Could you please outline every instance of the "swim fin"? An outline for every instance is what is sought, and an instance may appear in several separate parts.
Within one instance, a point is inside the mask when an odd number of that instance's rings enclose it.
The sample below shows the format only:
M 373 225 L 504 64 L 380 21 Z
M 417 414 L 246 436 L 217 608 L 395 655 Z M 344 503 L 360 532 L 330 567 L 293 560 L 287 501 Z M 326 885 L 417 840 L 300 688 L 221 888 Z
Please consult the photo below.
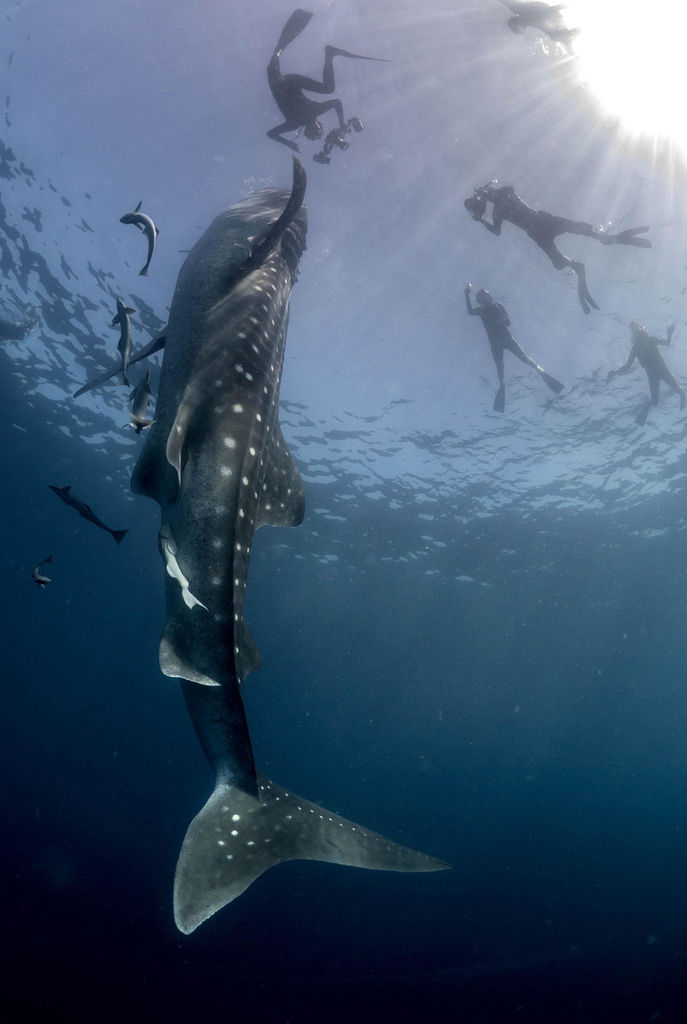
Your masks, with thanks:
M 493 405 L 493 411 L 503 413 L 505 409 L 505 385 L 501 384 L 496 394 Z
M 337 56 L 342 56 L 354 59 L 362 59 L 380 62 L 388 62 L 388 59 L 382 58 L 378 58 L 355 54 L 333 46 L 329 45 L 326 48 L 328 52 L 332 57 Z
M 300 9 L 296 9 L 289 18 L 283 28 L 276 46 L 276 51 L 282 51 L 296 38 L 305 30 L 314 13 Z
M 636 423 L 639 425 L 644 425 L 646 421 L 651 404 L 651 400 L 649 398 L 643 405 L 640 409 L 635 418 Z
M 540 375 L 549 388 L 557 395 L 561 393 L 565 385 L 544 371 L 540 371 Z
M 650 240 L 642 238 L 634 237 L 637 235 L 645 232 L 649 230 L 649 226 L 642 226 L 642 227 L 627 229 L 609 237 L 613 243 L 629 245 L 646 248 L 651 248 L 652 244 Z

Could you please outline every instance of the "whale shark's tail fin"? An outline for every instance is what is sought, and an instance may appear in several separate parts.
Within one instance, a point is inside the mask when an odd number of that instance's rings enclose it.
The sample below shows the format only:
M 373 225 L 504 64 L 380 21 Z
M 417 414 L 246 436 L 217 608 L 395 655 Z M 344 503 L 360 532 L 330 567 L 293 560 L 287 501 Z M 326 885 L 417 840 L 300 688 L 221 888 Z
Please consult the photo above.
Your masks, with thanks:
M 219 780 L 209 800 L 191 823 L 185 837 L 177 864 L 174 887 L 174 911 L 177 927 L 185 934 L 192 932 L 205 920 L 244 892 L 261 873 L 280 862 L 297 859 L 316 860 L 371 869 L 407 872 L 434 871 L 448 868 L 449 864 L 396 843 L 284 790 L 263 776 L 258 775 L 259 799 Z

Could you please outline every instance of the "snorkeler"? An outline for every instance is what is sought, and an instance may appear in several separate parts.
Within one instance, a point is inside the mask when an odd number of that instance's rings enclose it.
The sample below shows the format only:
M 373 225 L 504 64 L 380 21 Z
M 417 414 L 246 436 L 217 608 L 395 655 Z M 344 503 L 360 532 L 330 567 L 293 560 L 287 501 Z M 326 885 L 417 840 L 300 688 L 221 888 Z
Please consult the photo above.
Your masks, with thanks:
M 488 291 L 481 289 L 476 296 L 478 307 L 473 307 L 470 300 L 471 284 L 467 282 L 464 292 L 468 315 L 480 317 L 486 331 L 497 372 L 499 383 L 493 406 L 494 411 L 503 412 L 505 408 L 504 351 L 507 350 L 514 354 L 519 360 L 537 371 L 549 388 L 556 394 L 560 394 L 564 387 L 562 383 L 547 373 L 526 354 L 509 332 L 510 320 L 504 307 L 495 301 Z
M 345 121 L 341 100 L 335 99 L 318 102 L 303 95 L 303 90 L 330 96 L 335 90 L 333 59 L 337 56 L 368 60 L 383 60 L 379 58 L 364 57 L 329 45 L 325 46 L 325 54 L 322 81 L 295 74 L 282 75 L 280 68 L 280 58 L 283 51 L 305 28 L 312 17 L 312 12 L 296 9 L 285 24 L 267 69 L 268 84 L 275 100 L 285 119 L 283 123 L 267 131 L 268 137 L 287 146 L 298 153 L 299 148 L 296 143 L 283 137 L 283 133 L 302 130 L 308 140 L 319 140 L 323 134 L 323 127 L 319 117 L 333 109 L 338 119 L 338 126 L 327 135 L 328 150 L 314 157 L 319 162 L 328 163 L 328 153 L 334 145 L 344 149 L 349 147 L 343 140 L 343 136 L 350 130 L 361 131 L 363 127 L 358 117 Z
M 559 235 L 567 233 L 592 237 L 605 245 L 622 244 L 651 249 L 651 241 L 636 236 L 649 230 L 648 226 L 627 229 L 615 234 L 610 234 L 587 223 L 574 221 L 532 208 L 519 197 L 512 186 L 499 186 L 495 179 L 475 189 L 473 196 L 466 199 L 463 204 L 474 220 L 482 223 L 486 229 L 495 235 L 500 235 L 503 221 L 508 221 L 523 229 L 547 255 L 556 269 L 571 268 L 577 276 L 579 301 L 585 314 L 590 312 L 589 306 L 599 309 L 587 288 L 584 264 L 563 255 L 556 246 L 555 240 Z M 484 218 L 488 202 L 492 204 L 492 223 Z
M 41 322 L 39 317 L 35 313 L 32 306 L 28 306 L 24 311 L 27 319 L 23 321 L 13 320 L 9 320 L 0 316 L 0 341 L 11 340 L 19 341 L 24 339 L 35 327 L 39 326 Z
M 566 6 L 562 4 L 551 6 L 542 2 L 528 2 L 528 0 L 501 0 L 501 2 L 511 10 L 513 15 L 508 21 L 508 27 L 515 33 L 519 33 L 528 27 L 534 28 L 546 35 L 555 42 L 560 43 L 570 51 L 573 38 L 577 35 L 579 30 L 567 28 L 560 11 Z
M 659 394 L 659 384 L 662 379 L 675 393 L 680 395 L 680 408 L 685 409 L 686 399 L 684 391 L 667 367 L 658 349 L 658 345 L 670 346 L 675 328 L 674 323 L 668 327 L 665 339 L 651 335 L 646 328 L 633 320 L 631 324 L 631 348 L 626 362 L 620 367 L 607 373 L 607 382 L 617 375 L 628 373 L 636 358 L 647 374 L 651 396 L 642 406 L 636 416 L 636 422 L 640 425 L 645 424 L 650 406 L 658 404 Z

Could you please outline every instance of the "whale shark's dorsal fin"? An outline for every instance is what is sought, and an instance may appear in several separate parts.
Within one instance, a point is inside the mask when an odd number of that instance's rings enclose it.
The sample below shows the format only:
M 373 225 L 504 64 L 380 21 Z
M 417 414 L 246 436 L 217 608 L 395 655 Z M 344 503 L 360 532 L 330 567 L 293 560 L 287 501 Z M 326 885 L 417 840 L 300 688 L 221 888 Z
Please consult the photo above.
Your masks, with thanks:
M 303 519 L 305 506 L 305 494 L 300 474 L 277 423 L 274 428 L 267 462 L 263 492 L 260 497 L 256 520 L 256 528 L 263 525 L 278 526 L 299 526 Z

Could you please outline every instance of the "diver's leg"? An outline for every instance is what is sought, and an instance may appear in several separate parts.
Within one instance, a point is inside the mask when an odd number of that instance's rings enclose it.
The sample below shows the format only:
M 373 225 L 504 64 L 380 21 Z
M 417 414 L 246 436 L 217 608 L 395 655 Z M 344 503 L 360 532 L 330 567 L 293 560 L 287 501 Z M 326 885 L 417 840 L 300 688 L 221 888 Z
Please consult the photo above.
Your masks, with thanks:
M 680 396 L 680 408 L 684 409 L 687 401 L 684 390 L 676 379 L 669 370 L 665 366 L 661 378 L 674 392 Z
M 319 94 L 325 94 L 329 95 L 335 91 L 335 83 L 333 65 L 334 56 L 339 55 L 344 55 L 346 51 L 341 51 L 328 45 L 325 48 L 325 56 L 321 82 L 312 78 L 300 75 L 293 75 L 289 76 L 290 80 L 294 87 Z
M 562 218 L 557 218 L 555 233 L 540 231 L 529 232 L 530 236 L 547 255 L 556 269 L 570 268 L 575 272 L 578 282 L 578 297 L 582 308 L 586 315 L 590 311 L 589 306 L 599 309 L 590 294 L 586 282 L 585 266 L 579 261 L 575 261 L 563 255 L 555 244 L 555 238 L 560 233 L 559 226 L 566 223 L 575 226 L 575 222 L 566 221 Z M 576 226 L 585 227 L 592 227 L 581 222 Z
M 554 393 L 558 394 L 563 390 L 564 386 L 561 382 L 549 374 L 527 354 L 522 349 L 515 339 L 511 338 L 510 342 L 507 347 L 519 360 L 535 370 Z
M 499 386 L 494 399 L 493 408 L 494 411 L 503 412 L 505 408 L 505 393 L 504 370 L 504 351 L 503 346 L 491 343 L 491 349 L 496 367 Z
M 599 308 L 589 292 L 587 285 L 584 265 L 565 256 L 558 250 L 553 240 L 549 239 L 540 240 L 535 237 L 536 242 L 548 256 L 556 269 L 563 269 L 567 267 L 573 270 L 577 276 L 578 286 L 578 298 L 584 313 L 588 314 L 591 306 L 595 309 Z
M 644 425 L 646 421 L 649 409 L 652 405 L 657 406 L 659 398 L 659 386 L 660 376 L 647 371 L 648 380 L 650 391 L 650 398 L 645 401 L 640 408 L 635 418 L 636 422 L 640 425 Z

